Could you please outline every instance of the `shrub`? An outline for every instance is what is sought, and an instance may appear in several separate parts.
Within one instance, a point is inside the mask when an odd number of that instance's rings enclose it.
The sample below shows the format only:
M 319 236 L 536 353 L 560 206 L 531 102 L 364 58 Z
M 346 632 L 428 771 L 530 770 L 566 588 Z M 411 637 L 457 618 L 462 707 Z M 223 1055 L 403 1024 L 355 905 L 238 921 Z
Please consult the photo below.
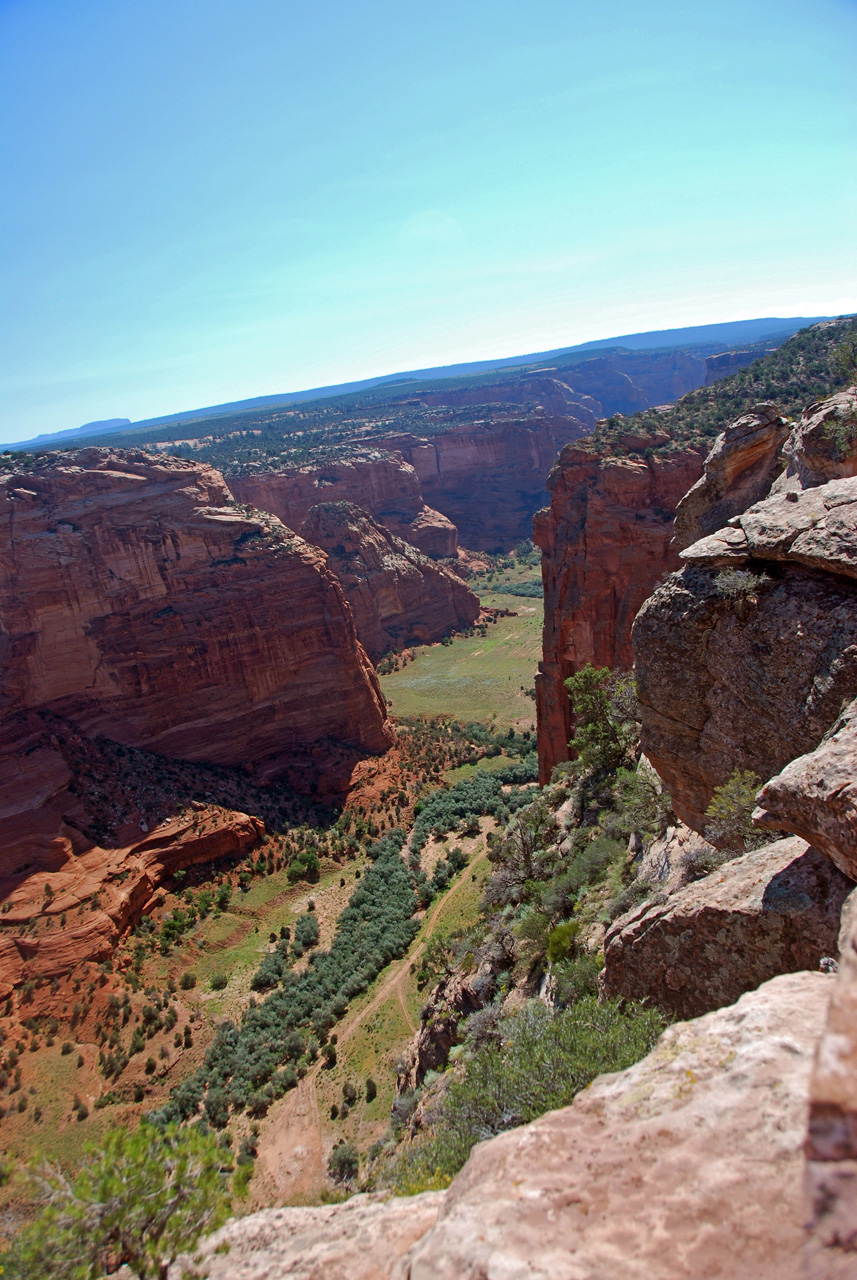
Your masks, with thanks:
M 214 1137 L 195 1130 L 159 1129 L 145 1122 L 136 1130 L 115 1129 L 107 1133 L 101 1148 L 86 1143 L 81 1171 L 72 1182 L 57 1167 L 45 1164 L 33 1175 L 48 1203 L 35 1220 L 16 1236 L 7 1257 L 10 1273 L 22 1280 L 78 1280 L 82 1277 L 113 1273 L 119 1265 L 127 1264 L 141 1280 L 162 1276 L 180 1252 L 193 1249 L 202 1232 L 213 1229 L 225 1218 L 229 1202 L 227 1184 L 220 1171 L 221 1158 Z
M 73 1047 L 72 1043 L 67 1041 L 62 1044 L 61 1050 L 61 1054 L 64 1056 L 68 1055 L 73 1051 Z
M 196 975 L 189 971 L 182 974 L 179 984 L 180 988 L 185 991 L 190 990 L 196 987 L 197 981 Z
M 489 1044 L 475 1051 L 462 1077 L 453 1076 L 435 1107 L 435 1118 L 429 1129 L 399 1149 L 385 1178 L 398 1193 L 445 1187 L 462 1166 L 476 1142 L 528 1122 L 547 1111 L 570 1104 L 576 1094 L 601 1072 L 622 1070 L 651 1050 L 666 1023 L 660 1013 L 634 1004 L 622 1010 L 617 1001 L 600 1004 L 590 995 L 567 1010 L 551 1013 L 539 1000 L 530 1001 L 518 1012 L 500 1021 L 500 1048 Z
M 754 597 L 760 587 L 770 580 L 766 574 L 756 574 L 749 570 L 728 567 L 717 571 L 713 583 L 716 594 L 726 599 L 735 600 Z
M 228 984 L 228 976 L 222 973 L 217 973 L 212 976 L 210 982 L 211 989 L 217 991 L 221 991 L 225 989 Z
M 706 816 L 711 820 L 705 829 L 706 839 L 719 848 L 740 853 L 765 844 L 771 837 L 753 826 L 751 816 L 756 804 L 756 794 L 762 785 L 761 780 L 754 772 L 736 768 L 724 784 L 714 789 L 711 801 L 706 810 Z
M 350 1142 L 342 1141 L 333 1148 L 328 1163 L 328 1173 L 336 1182 L 345 1183 L 351 1182 L 357 1177 L 359 1170 L 359 1154 L 355 1145 Z

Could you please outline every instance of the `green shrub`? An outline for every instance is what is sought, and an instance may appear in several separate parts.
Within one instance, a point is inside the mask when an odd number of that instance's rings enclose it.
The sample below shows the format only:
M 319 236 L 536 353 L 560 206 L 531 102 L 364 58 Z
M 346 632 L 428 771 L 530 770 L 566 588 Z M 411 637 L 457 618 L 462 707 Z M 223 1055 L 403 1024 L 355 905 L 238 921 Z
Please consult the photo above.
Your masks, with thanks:
M 760 778 L 754 772 L 736 768 L 724 784 L 714 789 L 712 799 L 705 812 L 710 821 L 705 828 L 706 839 L 717 847 L 732 852 L 740 853 L 767 843 L 771 837 L 753 826 L 751 815 L 756 805 L 756 795 L 762 784 Z
M 35 1220 L 17 1235 L 4 1261 L 10 1274 L 22 1280 L 79 1280 L 111 1273 L 124 1263 L 142 1280 L 161 1276 L 180 1252 L 192 1250 L 201 1234 L 216 1227 L 226 1217 L 229 1201 L 227 1182 L 220 1171 L 221 1158 L 214 1137 L 194 1130 L 159 1129 L 144 1122 L 137 1130 L 116 1129 L 107 1133 L 100 1148 L 87 1143 L 81 1170 L 72 1182 L 57 1168 L 45 1164 L 33 1175 L 48 1203 Z
M 549 1110 L 567 1105 L 597 1074 L 624 1069 L 649 1052 L 666 1025 L 662 1015 L 655 1010 L 628 1004 L 623 1011 L 616 1002 L 599 1003 L 590 995 L 566 1010 L 551 1014 L 540 1001 L 532 1001 L 500 1023 L 501 1047 L 487 1046 L 476 1051 L 461 1077 L 453 1076 L 435 1108 L 436 1118 L 430 1128 L 400 1148 L 384 1178 L 400 1195 L 446 1187 L 462 1166 L 476 1142 L 532 1120 Z
M 185 972 L 182 976 L 179 984 L 181 989 L 185 991 L 190 990 L 195 988 L 197 984 L 197 980 L 196 975 L 191 972 Z
M 216 973 L 211 977 L 210 982 L 211 989 L 215 991 L 222 991 L 228 986 L 228 976 L 222 973 Z
M 354 1144 L 346 1141 L 341 1141 L 333 1148 L 328 1163 L 328 1174 L 337 1182 L 346 1183 L 351 1182 L 357 1177 L 359 1170 L 359 1154 Z

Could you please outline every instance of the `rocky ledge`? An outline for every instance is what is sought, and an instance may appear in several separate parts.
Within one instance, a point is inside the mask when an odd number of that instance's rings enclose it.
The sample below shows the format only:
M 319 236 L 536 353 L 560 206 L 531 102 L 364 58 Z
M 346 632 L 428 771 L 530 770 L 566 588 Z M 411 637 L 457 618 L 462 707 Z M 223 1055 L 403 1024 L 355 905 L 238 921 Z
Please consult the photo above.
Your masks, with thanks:
M 650 1055 L 626 1071 L 598 1078 L 571 1106 L 479 1145 L 447 1191 L 385 1201 L 361 1196 L 339 1206 L 269 1210 L 233 1222 L 210 1238 L 187 1268 L 203 1264 L 211 1280 L 259 1280 L 267 1276 L 349 1280 L 584 1280 L 608 1274 L 634 1280 L 698 1280 L 702 1276 L 728 1275 L 733 1280 L 798 1280 L 801 1275 L 803 1147 L 814 1046 L 821 1035 L 834 979 L 814 972 L 779 976 L 731 1006 L 670 1028 Z M 170 1273 L 183 1274 L 181 1262 Z

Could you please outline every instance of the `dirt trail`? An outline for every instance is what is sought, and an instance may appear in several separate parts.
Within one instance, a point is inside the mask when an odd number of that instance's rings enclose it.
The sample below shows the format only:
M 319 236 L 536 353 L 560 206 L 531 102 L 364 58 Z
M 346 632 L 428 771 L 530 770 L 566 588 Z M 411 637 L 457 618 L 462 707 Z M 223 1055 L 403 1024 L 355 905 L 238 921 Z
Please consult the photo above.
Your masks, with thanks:
M 319 1061 L 292 1091 L 270 1109 L 267 1122 L 260 1141 L 250 1196 L 250 1207 L 254 1209 L 284 1203 L 316 1203 L 321 1190 L 327 1183 L 326 1165 L 327 1159 L 317 1099 L 315 1081 L 323 1066 Z M 427 920 L 422 940 L 400 960 L 391 966 L 371 1001 L 357 1012 L 346 1016 L 336 1029 L 338 1046 L 344 1045 L 366 1019 L 395 993 L 412 1032 L 417 1031 L 405 998 L 405 985 L 411 965 L 418 961 L 435 928 L 441 911 L 466 880 L 462 873 L 434 906 Z

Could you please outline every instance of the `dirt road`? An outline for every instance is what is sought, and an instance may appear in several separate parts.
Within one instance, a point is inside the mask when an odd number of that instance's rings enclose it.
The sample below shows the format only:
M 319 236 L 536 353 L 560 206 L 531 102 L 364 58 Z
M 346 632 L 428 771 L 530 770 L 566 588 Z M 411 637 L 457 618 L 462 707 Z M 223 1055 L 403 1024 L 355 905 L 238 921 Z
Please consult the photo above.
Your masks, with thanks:
M 298 1086 L 270 1109 L 259 1145 L 250 1198 L 251 1208 L 266 1207 L 283 1203 L 316 1203 L 320 1192 L 328 1183 L 326 1167 L 329 1152 L 326 1148 L 316 1094 L 316 1079 L 323 1066 L 320 1061 L 311 1069 Z M 407 1005 L 405 986 L 411 965 L 417 962 L 434 931 L 441 912 L 450 899 L 467 880 L 462 873 L 433 906 L 420 939 L 399 962 L 391 964 L 371 1001 L 355 1013 L 348 1013 L 336 1029 L 338 1048 L 346 1044 L 363 1022 L 395 994 L 399 1001 L 412 1034 L 417 1030 Z M 471 860 L 474 865 L 481 855 L 481 851 Z

